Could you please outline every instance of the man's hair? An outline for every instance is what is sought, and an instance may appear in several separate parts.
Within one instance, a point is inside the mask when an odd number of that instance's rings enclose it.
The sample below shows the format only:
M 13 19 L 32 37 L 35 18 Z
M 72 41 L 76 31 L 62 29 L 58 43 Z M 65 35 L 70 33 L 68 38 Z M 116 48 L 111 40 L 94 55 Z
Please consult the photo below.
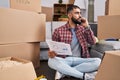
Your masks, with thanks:
M 79 9 L 81 8 L 76 5 L 72 5 L 73 6 L 69 6 L 67 9 L 67 14 L 73 10 L 74 9 L 79 8 Z

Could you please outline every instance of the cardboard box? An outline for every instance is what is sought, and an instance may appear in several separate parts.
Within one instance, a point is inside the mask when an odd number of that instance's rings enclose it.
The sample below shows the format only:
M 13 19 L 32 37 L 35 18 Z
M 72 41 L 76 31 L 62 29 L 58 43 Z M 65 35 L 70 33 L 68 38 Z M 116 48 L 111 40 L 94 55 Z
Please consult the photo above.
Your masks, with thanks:
M 41 0 L 10 0 L 10 8 L 24 10 L 33 11 L 37 12 L 41 12 Z
M 100 39 L 104 39 L 113 38 L 120 39 L 120 26 L 119 28 L 120 25 L 120 21 L 119 23 L 120 19 L 120 15 L 110 15 L 108 16 L 99 16 L 98 19 L 98 38 Z
M 74 4 L 75 0 L 69 0 L 69 4 Z
M 14 56 L 12 57 L 17 57 L 28 60 L 32 61 L 35 68 L 39 67 L 40 65 L 40 45 L 39 47 L 40 43 L 38 42 L 35 42 L 31 43 L 22 43 L 12 44 L 0 45 L 0 58 L 5 57 Z
M 6 69 L 0 69 L 0 79 L 3 80 L 34 80 L 36 78 L 36 74 L 34 68 L 32 64 L 32 62 L 17 58 L 13 57 L 9 57 L 5 58 L 0 58 L 0 61 L 11 60 L 18 61 L 19 62 L 23 62 L 23 64 L 18 65 L 5 68 Z
M 53 13 L 53 8 L 47 7 L 42 7 L 42 13 L 46 14 L 46 21 L 52 21 L 53 19 L 53 15 L 52 17 Z
M 106 6 L 104 7 L 106 7 L 105 11 L 106 15 L 120 15 L 120 10 L 119 6 L 120 4 L 120 0 L 114 0 L 116 1 L 112 0 L 107 0 L 106 2 Z
M 107 51 L 106 50 L 105 55 L 99 69 L 98 68 L 98 72 L 96 76 L 95 80 L 120 80 L 120 74 L 119 76 L 120 72 L 120 63 L 119 65 L 120 61 L 120 51 Z
M 1 8 L 0 9 L 0 44 L 16 43 L 23 42 L 37 42 L 44 41 L 45 39 L 45 23 L 46 19 L 45 18 L 45 14 L 40 14 L 33 12 L 26 11 L 13 9 Z
M 109 0 L 106 0 L 105 3 L 105 15 L 109 15 L 108 14 L 109 10 L 108 12 L 109 8 Z

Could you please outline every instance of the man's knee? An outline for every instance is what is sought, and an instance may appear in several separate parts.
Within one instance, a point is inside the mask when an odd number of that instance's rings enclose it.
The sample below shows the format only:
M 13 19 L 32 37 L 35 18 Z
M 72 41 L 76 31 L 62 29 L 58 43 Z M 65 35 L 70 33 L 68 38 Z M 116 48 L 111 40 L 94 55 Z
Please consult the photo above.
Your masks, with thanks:
M 95 63 L 96 67 L 99 67 L 101 62 L 101 59 L 99 58 L 95 58 Z
M 60 65 L 61 64 L 59 60 L 57 60 L 54 58 L 48 60 L 48 65 L 50 68 L 57 69 Z

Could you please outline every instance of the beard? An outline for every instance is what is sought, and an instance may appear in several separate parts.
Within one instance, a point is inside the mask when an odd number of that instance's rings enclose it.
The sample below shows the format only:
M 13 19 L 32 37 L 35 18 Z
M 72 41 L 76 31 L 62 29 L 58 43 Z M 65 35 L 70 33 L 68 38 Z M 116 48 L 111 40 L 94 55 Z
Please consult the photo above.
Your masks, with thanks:
M 71 19 L 73 23 L 81 25 L 81 20 L 78 20 L 81 18 L 75 19 L 73 16 Z

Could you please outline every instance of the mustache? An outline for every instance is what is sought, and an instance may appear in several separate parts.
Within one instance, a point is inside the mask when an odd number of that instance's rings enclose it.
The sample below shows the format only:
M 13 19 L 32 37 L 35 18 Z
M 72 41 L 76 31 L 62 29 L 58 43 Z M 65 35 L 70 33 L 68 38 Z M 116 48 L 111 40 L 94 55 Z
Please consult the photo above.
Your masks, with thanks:
M 75 24 L 79 24 L 80 26 L 81 22 L 81 17 L 80 17 L 76 19 L 73 17 L 71 18 L 72 20 Z
M 80 17 L 76 20 L 81 20 L 82 17 Z

